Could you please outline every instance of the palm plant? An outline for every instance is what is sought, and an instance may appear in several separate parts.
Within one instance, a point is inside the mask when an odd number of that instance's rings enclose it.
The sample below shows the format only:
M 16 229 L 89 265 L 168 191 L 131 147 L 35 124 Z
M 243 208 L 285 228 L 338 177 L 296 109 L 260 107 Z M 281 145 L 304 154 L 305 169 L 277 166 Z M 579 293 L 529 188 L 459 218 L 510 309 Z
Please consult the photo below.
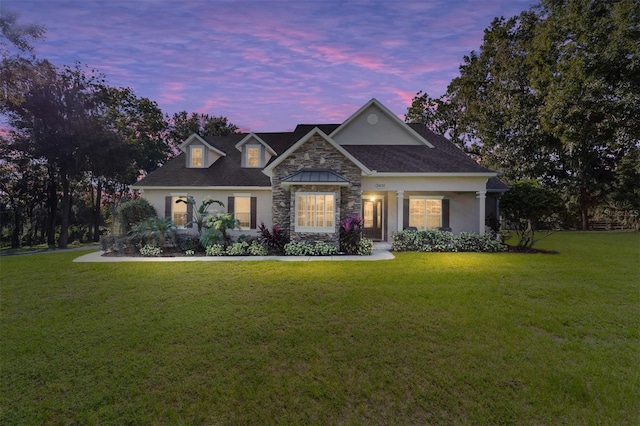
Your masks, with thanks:
M 166 249 L 168 241 L 175 245 L 177 234 L 177 228 L 170 218 L 159 218 L 151 218 L 133 225 L 129 233 L 133 240 L 142 245 L 149 244 L 157 246 Z
M 236 219 L 232 213 L 219 213 L 214 216 L 208 217 L 205 225 L 206 227 L 214 229 L 219 232 L 222 236 L 223 243 L 225 248 L 230 244 L 231 238 L 229 234 L 228 236 L 227 230 L 234 229 L 239 226 L 240 221 Z
M 202 235 L 202 231 L 206 224 L 209 214 L 208 210 L 211 204 L 216 204 L 224 208 L 224 204 L 220 201 L 211 199 L 204 199 L 198 208 L 193 210 L 192 218 L 186 225 L 191 225 L 195 224 L 197 227 L 198 235 Z M 182 196 L 176 200 L 176 203 L 184 203 L 188 205 L 195 206 L 196 202 L 192 196 Z

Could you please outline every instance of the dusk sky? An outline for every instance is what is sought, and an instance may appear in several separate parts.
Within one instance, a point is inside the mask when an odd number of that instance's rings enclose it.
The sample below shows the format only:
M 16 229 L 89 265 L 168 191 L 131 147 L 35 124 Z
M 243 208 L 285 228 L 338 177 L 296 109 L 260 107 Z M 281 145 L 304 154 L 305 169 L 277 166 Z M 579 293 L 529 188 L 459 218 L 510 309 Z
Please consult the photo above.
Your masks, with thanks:
M 0 0 L 2 11 L 19 13 L 19 23 L 37 23 L 46 26 L 46 38 L 36 43 L 36 55 L 59 65 L 72 65 L 76 60 L 105 74 L 110 86 L 131 87 L 138 96 L 151 98 L 168 114 L 183 110 L 225 116 L 244 131 L 287 131 L 302 123 L 334 123 L 343 121 L 373 96 L 402 118 L 416 92 L 423 89 L 433 97 L 442 95 L 450 81 L 457 76 L 463 56 L 480 47 L 484 30 L 496 16 L 512 17 L 538 2 L 529 0 L 331 1 L 284 1 L 121 0 L 101 1 L 77 0 Z

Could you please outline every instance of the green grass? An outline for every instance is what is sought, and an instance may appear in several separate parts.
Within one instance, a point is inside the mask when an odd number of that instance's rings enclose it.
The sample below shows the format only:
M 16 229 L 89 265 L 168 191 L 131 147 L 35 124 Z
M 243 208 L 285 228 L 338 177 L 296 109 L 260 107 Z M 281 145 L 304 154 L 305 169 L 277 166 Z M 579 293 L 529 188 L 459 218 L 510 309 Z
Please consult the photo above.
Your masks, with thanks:
M 1 259 L 0 354 L 0 424 L 451 424 L 638 424 L 640 417 L 640 235 L 636 233 L 575 233 L 556 234 L 538 245 L 559 254 L 398 253 L 396 260 L 376 262 L 321 262 L 71 263 L 83 251 L 7 257 Z

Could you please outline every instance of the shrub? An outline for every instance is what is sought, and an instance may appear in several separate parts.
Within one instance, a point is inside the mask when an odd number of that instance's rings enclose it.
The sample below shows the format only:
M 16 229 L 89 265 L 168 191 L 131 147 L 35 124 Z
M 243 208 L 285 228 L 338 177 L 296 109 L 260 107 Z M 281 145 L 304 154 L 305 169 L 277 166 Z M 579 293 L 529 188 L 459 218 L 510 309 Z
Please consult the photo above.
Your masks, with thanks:
M 362 219 L 358 216 L 351 216 L 340 221 L 340 240 L 339 238 L 340 251 L 349 254 L 357 254 L 360 241 L 362 237 Z
M 463 232 L 457 236 L 457 251 L 472 252 L 498 252 L 506 250 L 506 246 L 497 241 L 490 235 L 481 236 L 475 233 Z
M 369 239 L 365 237 L 362 237 L 358 245 L 358 254 L 362 256 L 365 256 L 372 255 L 373 249 L 373 240 Z
M 222 244 L 212 244 L 214 245 L 210 245 L 205 248 L 205 254 L 208 256 L 222 256 L 226 254 L 224 247 Z
M 521 181 L 514 184 L 500 199 L 501 212 L 508 223 L 514 228 L 518 238 L 518 248 L 531 248 L 541 237 L 536 237 L 536 231 L 542 229 L 546 230 L 546 236 L 558 227 L 559 215 L 563 208 L 561 197 L 553 191 L 540 185 L 534 181 Z
M 223 238 L 221 232 L 214 228 L 210 228 L 200 235 L 199 240 L 201 246 L 206 248 L 206 247 L 222 243 Z
M 217 230 L 221 234 L 223 243 L 226 248 L 231 242 L 231 237 L 228 233 L 228 230 L 232 230 L 238 227 L 239 223 L 239 220 L 235 219 L 234 214 L 230 213 L 217 213 L 216 215 L 206 217 L 205 227 Z
M 248 248 L 248 254 L 252 256 L 267 256 L 269 253 L 267 248 L 262 245 L 259 241 L 255 240 L 253 240 L 251 244 Z
M 337 254 L 338 250 L 336 246 L 321 241 L 313 245 L 311 250 L 312 252 L 311 254 L 315 256 L 328 256 Z
M 287 256 L 305 256 L 312 255 L 313 251 L 313 247 L 309 244 L 304 242 L 290 242 L 285 245 L 284 250 L 284 254 Z
M 338 254 L 338 250 L 336 246 L 321 241 L 314 244 L 303 242 L 290 242 L 285 245 L 285 256 L 329 256 Z
M 190 250 L 195 251 L 193 252 L 202 251 L 198 235 L 188 234 L 178 234 L 176 238 L 176 243 L 178 248 L 183 252 Z
M 226 251 L 228 255 L 233 256 L 237 256 L 246 255 L 249 247 L 249 244 L 245 241 L 241 241 L 243 242 L 237 242 L 229 246 Z
M 187 225 L 191 225 L 195 224 L 197 228 L 198 235 L 201 235 L 209 214 L 208 210 L 211 204 L 216 204 L 222 207 L 224 207 L 223 203 L 217 200 L 207 199 L 203 200 L 198 208 L 194 209 L 196 203 L 194 198 L 191 196 L 181 196 L 175 203 L 183 203 L 192 206 L 192 213 L 188 220 Z
M 270 231 L 263 222 L 258 228 L 259 234 L 258 239 L 263 246 L 268 250 L 269 254 L 276 255 L 281 255 L 285 253 L 285 245 L 290 242 L 288 235 L 283 230 L 282 231 L 276 223 Z
M 186 256 L 193 256 L 195 255 L 195 251 L 193 250 L 186 250 L 185 253 Z
M 134 225 L 147 220 L 147 219 L 158 216 L 154 207 L 144 198 L 139 198 L 133 200 L 127 201 L 121 204 L 116 210 L 116 214 L 120 222 L 122 233 L 125 234 L 129 232 Z
M 464 232 L 457 236 L 448 231 L 430 230 L 422 231 L 404 230 L 404 231 L 392 233 L 392 251 L 399 251 L 445 252 L 469 251 L 478 252 L 497 252 L 506 250 L 506 246 L 493 239 L 488 235 L 483 236 L 473 233 Z
M 177 237 L 177 228 L 169 218 L 157 218 L 153 217 L 134 225 L 129 232 L 129 234 L 134 242 L 144 245 L 148 244 L 165 248 L 169 246 L 175 246 Z
M 101 236 L 100 242 L 102 251 L 106 253 L 111 253 L 116 254 L 121 256 L 128 255 L 132 255 L 136 252 L 134 243 L 129 236 L 118 236 L 110 235 L 108 236 Z
M 435 251 L 439 252 L 448 251 L 455 251 L 454 234 L 448 231 L 430 230 L 421 231 L 406 230 L 392 234 L 392 250 L 397 251 L 421 251 L 430 252 Z
M 154 246 L 147 244 L 146 245 L 145 245 L 139 250 L 140 254 L 144 256 L 151 257 L 156 257 L 162 254 L 164 250 L 160 247 Z

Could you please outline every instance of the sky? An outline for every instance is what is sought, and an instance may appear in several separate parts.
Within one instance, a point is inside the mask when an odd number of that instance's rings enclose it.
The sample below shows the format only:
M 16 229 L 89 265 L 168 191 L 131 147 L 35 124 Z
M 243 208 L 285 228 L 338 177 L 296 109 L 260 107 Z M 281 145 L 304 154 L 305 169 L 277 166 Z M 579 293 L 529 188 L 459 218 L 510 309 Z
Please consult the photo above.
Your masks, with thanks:
M 532 0 L 370 0 L 366 1 L 304 0 L 225 1 L 219 0 L 0 0 L 0 12 L 18 13 L 20 23 L 38 23 L 46 28 L 45 39 L 35 42 L 35 54 L 58 65 L 73 65 L 76 61 L 102 72 L 111 86 L 132 88 L 137 96 L 155 100 L 164 113 L 171 114 L 183 110 L 225 117 L 244 131 L 290 131 L 299 123 L 341 123 L 372 98 L 376 98 L 402 119 L 416 92 L 423 90 L 433 97 L 442 95 L 450 81 L 457 76 L 464 56 L 481 46 L 484 31 L 496 16 L 512 17 L 536 4 Z

